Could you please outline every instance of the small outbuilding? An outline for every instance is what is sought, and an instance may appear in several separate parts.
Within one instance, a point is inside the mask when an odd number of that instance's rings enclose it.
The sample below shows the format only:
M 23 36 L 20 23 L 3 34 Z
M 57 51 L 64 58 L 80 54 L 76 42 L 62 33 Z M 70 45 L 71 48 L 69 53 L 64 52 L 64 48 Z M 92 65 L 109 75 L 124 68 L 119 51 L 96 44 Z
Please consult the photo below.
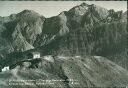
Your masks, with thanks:
M 8 71 L 9 70 L 9 66 L 5 67 L 2 69 L 2 73 L 4 71 Z

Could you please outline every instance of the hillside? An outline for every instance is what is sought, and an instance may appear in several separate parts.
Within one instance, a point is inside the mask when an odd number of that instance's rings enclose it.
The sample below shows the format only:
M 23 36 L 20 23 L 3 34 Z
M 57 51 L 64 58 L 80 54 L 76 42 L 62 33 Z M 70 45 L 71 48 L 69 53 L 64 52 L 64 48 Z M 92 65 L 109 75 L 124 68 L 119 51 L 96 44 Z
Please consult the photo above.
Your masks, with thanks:
M 2 86 L 4 88 L 16 88 L 14 87 L 23 88 L 43 88 L 41 87 L 50 88 L 57 88 L 55 87 L 63 88 L 67 88 L 82 87 L 80 88 L 87 87 L 124 87 L 128 86 L 128 71 L 127 71 L 123 68 L 117 65 L 110 61 L 105 58 L 98 56 L 86 56 L 82 57 L 78 56 L 70 57 L 62 57 L 58 56 L 56 57 L 51 57 L 51 59 L 54 59 L 54 62 L 50 62 L 42 58 L 37 60 L 25 61 L 21 62 L 14 66 L 12 70 L 0 73 L 0 86 Z M 46 80 L 50 80 L 49 84 L 46 84 L 47 83 Z M 10 86 L 7 85 L 9 81 L 10 84 Z M 11 80 L 10 81 L 6 80 L 7 79 Z M 27 81 L 27 80 L 31 80 L 32 81 Z M 19 83 L 17 86 L 16 83 Z M 49 56 L 44 56 L 47 57 Z M 60 80 L 62 81 L 57 81 Z M 45 84 L 41 84 L 42 83 L 43 83 Z

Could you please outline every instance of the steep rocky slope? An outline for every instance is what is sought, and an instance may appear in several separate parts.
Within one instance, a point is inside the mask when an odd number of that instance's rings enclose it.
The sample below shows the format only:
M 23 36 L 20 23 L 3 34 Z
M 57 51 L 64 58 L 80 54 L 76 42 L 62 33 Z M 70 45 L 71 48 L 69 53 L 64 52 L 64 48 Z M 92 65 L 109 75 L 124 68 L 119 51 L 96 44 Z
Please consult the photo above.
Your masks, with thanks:
M 1 30 L 5 30 L 1 33 L 2 38 L 7 41 L 10 45 L 12 51 L 10 52 L 17 51 L 24 51 L 29 50 L 34 48 L 33 44 L 36 39 L 36 38 L 42 31 L 42 29 L 43 25 L 42 25 L 45 18 L 42 16 L 41 16 L 37 13 L 33 11 L 29 10 L 25 10 L 21 12 L 20 13 L 11 15 L 8 17 L 3 17 L 2 19 L 1 26 L 2 24 L 1 28 L 0 26 Z

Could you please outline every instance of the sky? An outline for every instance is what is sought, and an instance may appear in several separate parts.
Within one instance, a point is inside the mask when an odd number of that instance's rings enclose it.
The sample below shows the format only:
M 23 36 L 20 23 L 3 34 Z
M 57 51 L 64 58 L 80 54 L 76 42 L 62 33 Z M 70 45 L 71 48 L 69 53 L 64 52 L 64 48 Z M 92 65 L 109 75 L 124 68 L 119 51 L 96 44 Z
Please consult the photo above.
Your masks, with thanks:
M 127 10 L 127 1 L 0 1 L 0 16 L 9 16 L 11 14 L 15 14 L 20 12 L 26 9 L 31 10 L 33 10 L 41 15 L 42 15 L 48 18 L 49 17 L 58 15 L 59 13 L 63 11 L 67 11 L 73 7 L 77 5 L 79 5 L 84 2 L 88 4 L 94 4 L 105 8 L 109 10 L 110 9 L 114 9 L 116 11 L 122 10 L 125 11 Z

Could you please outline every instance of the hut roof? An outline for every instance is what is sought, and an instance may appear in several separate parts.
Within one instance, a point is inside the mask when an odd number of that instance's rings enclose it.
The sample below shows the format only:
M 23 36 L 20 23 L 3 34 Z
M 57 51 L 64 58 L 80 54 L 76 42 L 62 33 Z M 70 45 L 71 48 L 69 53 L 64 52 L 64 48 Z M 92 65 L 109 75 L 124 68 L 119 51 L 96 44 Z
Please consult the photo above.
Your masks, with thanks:
M 40 52 L 30 52 L 33 54 L 40 54 Z

